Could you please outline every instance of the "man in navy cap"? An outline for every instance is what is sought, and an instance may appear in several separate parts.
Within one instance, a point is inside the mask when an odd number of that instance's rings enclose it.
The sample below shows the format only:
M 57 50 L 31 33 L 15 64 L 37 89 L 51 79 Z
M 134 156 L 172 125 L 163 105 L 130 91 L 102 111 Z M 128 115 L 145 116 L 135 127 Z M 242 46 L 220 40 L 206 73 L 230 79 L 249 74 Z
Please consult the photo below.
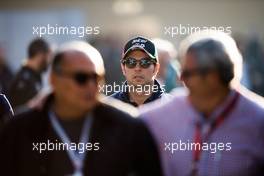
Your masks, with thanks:
M 122 101 L 130 104 L 136 107 L 149 102 L 153 101 L 162 97 L 169 97 L 163 92 L 165 91 L 163 87 L 162 88 L 155 78 L 159 70 L 160 64 L 159 66 L 157 51 L 155 46 L 153 42 L 141 36 L 133 38 L 127 42 L 124 48 L 123 55 L 121 61 L 121 66 L 124 77 L 125 76 L 126 80 L 122 86 L 122 88 L 119 92 L 115 92 L 111 97 L 118 99 Z

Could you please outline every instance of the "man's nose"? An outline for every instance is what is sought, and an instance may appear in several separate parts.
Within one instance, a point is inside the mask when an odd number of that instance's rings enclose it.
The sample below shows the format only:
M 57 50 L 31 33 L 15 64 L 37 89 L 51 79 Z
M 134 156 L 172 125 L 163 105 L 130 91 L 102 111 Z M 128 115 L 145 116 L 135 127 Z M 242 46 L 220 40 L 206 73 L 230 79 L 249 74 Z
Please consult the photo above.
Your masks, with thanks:
M 141 71 L 142 67 L 141 69 L 140 63 L 137 63 L 135 69 L 137 71 Z

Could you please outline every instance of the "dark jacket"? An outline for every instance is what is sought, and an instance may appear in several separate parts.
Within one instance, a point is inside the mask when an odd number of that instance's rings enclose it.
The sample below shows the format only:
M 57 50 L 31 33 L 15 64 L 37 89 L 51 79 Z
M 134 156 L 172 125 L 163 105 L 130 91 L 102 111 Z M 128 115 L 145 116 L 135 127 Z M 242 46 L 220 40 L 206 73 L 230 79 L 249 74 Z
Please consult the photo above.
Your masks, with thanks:
M 110 96 L 113 98 L 115 98 L 122 101 L 123 102 L 127 103 L 136 107 L 138 106 L 135 102 L 131 102 L 129 96 L 129 92 L 127 86 L 126 88 L 127 82 L 127 80 L 123 85 L 126 89 L 123 90 L 125 91 L 120 91 L 115 93 Z M 166 90 L 163 90 L 157 80 L 154 80 L 154 85 L 156 85 L 158 89 L 156 90 L 158 91 L 153 92 L 149 98 L 144 102 L 144 104 L 154 101 L 163 97 L 169 96 L 168 97 L 170 96 L 164 92 Z
M 10 104 L 5 96 L 6 95 L 0 94 L 0 130 L 1 132 L 2 127 L 6 120 L 8 120 L 7 118 L 11 117 L 12 115 L 13 117 L 13 112 L 12 108 Z
M 15 109 L 24 105 L 35 96 L 37 95 L 40 90 L 42 86 L 40 73 L 37 72 L 26 66 L 23 66 L 18 72 L 15 76 L 14 80 L 11 83 L 8 92 L 8 96 L 11 103 L 14 109 Z
M 11 106 L 9 102 L 4 94 L 0 94 L 0 118 L 4 116 L 5 115 L 13 115 L 13 111 Z
M 0 92 L 4 93 L 5 94 L 7 93 L 10 83 L 11 80 L 13 79 L 14 75 L 10 68 L 9 67 L 6 63 L 0 63 Z M 1 57 L 0 59 L 1 61 Z
M 161 170 L 158 153 L 152 137 L 143 123 L 140 119 L 136 119 L 127 113 L 114 106 L 107 103 L 101 103 L 93 110 L 94 118 L 91 130 L 90 142 L 94 143 L 96 142 L 100 143 L 100 149 L 97 151 L 88 151 L 85 163 L 84 171 L 85 175 L 94 176 L 161 176 Z M 8 123 L 0 137 L 0 169 L 1 175 L 16 176 L 28 176 L 49 175 L 49 164 L 53 155 L 51 151 L 44 151 L 41 155 L 38 151 L 33 151 L 33 143 L 47 142 L 50 138 L 49 133 L 50 131 L 54 132 L 48 117 L 49 103 L 47 103 L 42 110 L 32 110 L 16 116 Z M 58 165 L 61 163 L 58 160 Z M 57 140 L 61 141 L 58 137 Z

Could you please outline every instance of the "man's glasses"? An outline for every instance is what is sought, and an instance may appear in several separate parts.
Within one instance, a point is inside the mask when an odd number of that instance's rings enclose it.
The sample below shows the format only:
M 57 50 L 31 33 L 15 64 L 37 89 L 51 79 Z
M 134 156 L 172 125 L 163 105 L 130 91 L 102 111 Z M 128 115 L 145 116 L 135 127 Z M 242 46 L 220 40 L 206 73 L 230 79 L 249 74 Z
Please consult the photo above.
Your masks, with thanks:
M 135 68 L 137 65 L 138 62 L 141 68 L 145 68 L 145 69 L 150 67 L 151 64 L 155 64 L 156 62 L 156 60 L 149 58 L 143 58 L 139 60 L 136 59 L 131 57 L 129 57 L 127 58 L 122 60 L 121 63 L 125 65 L 129 68 Z
M 61 76 L 65 76 L 73 79 L 75 82 L 76 83 L 81 86 L 86 84 L 87 82 L 92 81 L 93 83 L 97 83 L 99 78 L 99 76 L 95 73 L 89 73 L 78 71 L 76 72 L 71 72 L 73 73 L 67 72 L 69 73 L 65 72 L 59 72 L 60 77 Z
M 197 68 L 195 69 L 183 70 L 181 74 L 181 79 L 187 79 L 191 77 L 191 76 L 198 75 L 205 75 L 209 73 L 211 70 L 212 72 L 212 69 L 206 68 Z

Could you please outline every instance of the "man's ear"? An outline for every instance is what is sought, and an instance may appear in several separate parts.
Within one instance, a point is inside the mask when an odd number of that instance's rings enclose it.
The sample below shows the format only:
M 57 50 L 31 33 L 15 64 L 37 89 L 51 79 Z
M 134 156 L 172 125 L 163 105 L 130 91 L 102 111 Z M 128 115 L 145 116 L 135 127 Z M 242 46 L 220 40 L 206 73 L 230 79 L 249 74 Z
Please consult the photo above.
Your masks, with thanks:
M 125 66 L 121 63 L 121 67 L 123 75 L 125 76 L 126 74 Z
M 51 86 L 54 86 L 56 82 L 56 76 L 54 72 L 52 71 L 51 70 L 49 77 L 49 82 Z
M 155 63 L 157 64 L 155 65 L 153 73 L 154 73 L 156 76 L 160 68 L 160 64 L 159 63 Z

